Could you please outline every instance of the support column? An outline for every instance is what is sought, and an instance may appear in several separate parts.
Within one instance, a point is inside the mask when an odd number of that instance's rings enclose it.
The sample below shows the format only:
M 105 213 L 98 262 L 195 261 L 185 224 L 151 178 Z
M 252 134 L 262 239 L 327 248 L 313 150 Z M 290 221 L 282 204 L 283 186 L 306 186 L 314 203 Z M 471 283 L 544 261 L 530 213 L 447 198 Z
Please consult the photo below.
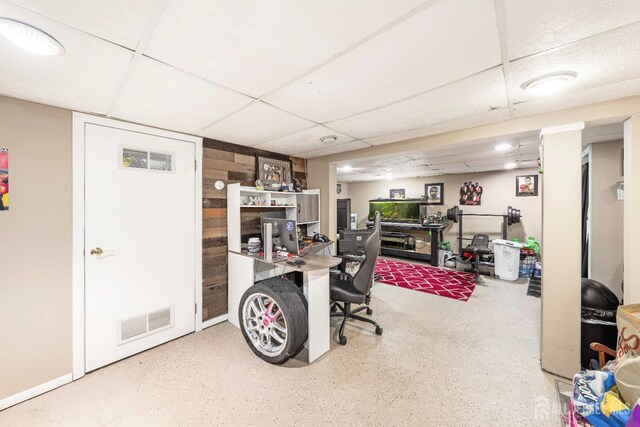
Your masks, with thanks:
M 560 376 L 570 378 L 580 369 L 581 287 L 581 205 L 582 131 L 584 123 L 542 129 L 543 144 L 542 207 L 542 231 L 543 235 L 542 260 L 542 320 L 541 343 L 541 364 L 543 369 Z
M 640 303 L 640 249 L 640 128 L 640 114 L 636 114 L 624 122 L 624 230 L 624 304 Z
M 337 227 L 337 168 L 336 164 L 311 158 L 308 162 L 308 188 L 320 189 L 321 219 L 321 232 L 329 237 L 332 241 L 336 241 Z

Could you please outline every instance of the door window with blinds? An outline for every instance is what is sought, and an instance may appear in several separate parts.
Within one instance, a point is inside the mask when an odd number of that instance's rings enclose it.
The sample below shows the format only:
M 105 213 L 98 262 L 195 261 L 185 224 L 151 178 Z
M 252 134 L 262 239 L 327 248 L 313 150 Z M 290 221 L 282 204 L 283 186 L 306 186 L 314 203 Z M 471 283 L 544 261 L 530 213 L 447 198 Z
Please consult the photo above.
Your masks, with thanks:
M 119 160 L 119 167 L 124 169 L 157 171 L 166 172 L 174 172 L 174 154 L 172 153 L 149 151 L 138 148 L 121 147 L 119 151 L 120 153 Z

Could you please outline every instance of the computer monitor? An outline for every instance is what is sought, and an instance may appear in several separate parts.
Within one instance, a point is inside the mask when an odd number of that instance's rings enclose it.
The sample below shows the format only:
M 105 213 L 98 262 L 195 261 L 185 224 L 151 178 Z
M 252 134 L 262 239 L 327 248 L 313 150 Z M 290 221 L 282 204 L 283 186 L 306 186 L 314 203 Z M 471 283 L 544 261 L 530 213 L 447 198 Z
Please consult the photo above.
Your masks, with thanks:
M 283 247 L 290 253 L 297 255 L 299 250 L 297 234 L 297 225 L 295 220 L 293 220 L 282 218 L 275 218 L 267 216 L 261 216 L 261 229 L 262 239 L 265 245 L 264 238 L 264 225 L 268 223 L 272 224 L 272 239 L 274 246 Z
M 341 255 L 355 255 L 364 253 L 364 244 L 371 231 L 372 230 L 340 230 L 338 242 L 338 253 Z

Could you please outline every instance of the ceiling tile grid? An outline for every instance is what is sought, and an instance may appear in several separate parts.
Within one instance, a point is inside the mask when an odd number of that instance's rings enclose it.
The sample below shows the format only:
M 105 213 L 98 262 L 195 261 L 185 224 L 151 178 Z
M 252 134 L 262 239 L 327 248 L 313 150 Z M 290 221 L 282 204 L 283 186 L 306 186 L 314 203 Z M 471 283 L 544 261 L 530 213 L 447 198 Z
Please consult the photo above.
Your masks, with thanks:
M 0 2 L 0 16 L 27 23 L 53 35 L 66 48 L 65 55 L 48 57 L 31 54 L 17 47 L 4 38 L 0 36 L 0 94 L 79 111 L 106 114 L 131 61 L 132 53 L 125 49 L 12 5 Z
M 505 0 L 508 40 L 509 59 L 517 59 L 560 46 L 616 28 L 635 22 L 640 21 L 640 8 L 637 0 L 617 0 L 613 1 L 591 0 L 537 0 L 533 2 L 529 0 Z
M 386 0 L 309 0 L 305 1 L 283 0 L 276 3 L 252 0 L 169 0 L 165 11 L 146 49 L 145 54 L 183 69 L 201 77 L 254 97 L 260 96 L 283 85 L 349 47 L 394 20 L 412 11 L 427 0 L 401 0 L 390 2 Z
M 199 132 L 204 136 L 220 140 L 226 140 L 243 145 L 252 146 L 301 131 L 313 127 L 315 123 L 283 111 L 260 101 L 257 101 L 226 118 Z
M 501 63 L 500 49 L 493 0 L 449 0 L 441 1 L 413 16 L 401 24 L 372 39 L 312 73 L 264 98 L 270 103 L 318 122 L 326 122 L 343 118 L 392 103 L 494 67 Z
M 8 0 L 9 2 L 72 27 L 130 49 L 135 50 L 158 0 L 111 0 L 107 1 L 101 0 L 66 0 L 62 1 L 48 0 Z
M 346 143 L 353 141 L 353 137 L 341 133 L 322 125 L 316 125 L 316 126 L 279 138 L 258 145 L 257 147 L 264 150 L 268 150 L 278 152 L 284 152 L 293 155 L 310 152 L 322 149 L 328 147 L 319 140 L 326 136 L 334 136 L 338 139 L 332 145 L 332 147 L 344 147 Z M 361 145 L 368 146 L 366 143 Z
M 252 99 L 190 75 L 182 71 L 142 56 L 122 93 L 120 98 L 111 115 L 117 118 L 183 132 L 195 134 L 212 123 L 250 103 Z
M 437 125 L 439 123 L 448 122 L 500 108 L 506 108 L 508 104 L 504 76 L 501 66 L 493 69 L 392 105 L 345 119 L 327 123 L 333 128 L 359 138 L 368 138 L 400 132 L 407 129 L 414 129 Z

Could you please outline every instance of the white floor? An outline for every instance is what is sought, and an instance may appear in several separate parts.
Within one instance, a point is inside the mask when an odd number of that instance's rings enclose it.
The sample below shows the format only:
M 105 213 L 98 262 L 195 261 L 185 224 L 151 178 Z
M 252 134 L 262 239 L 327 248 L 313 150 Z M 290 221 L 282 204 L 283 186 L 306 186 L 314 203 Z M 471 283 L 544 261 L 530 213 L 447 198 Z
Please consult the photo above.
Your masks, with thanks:
M 560 425 L 554 378 L 541 371 L 539 361 L 540 299 L 526 296 L 526 285 L 484 279 L 488 286 L 478 286 L 470 300 L 466 303 L 377 283 L 373 290 L 373 316 L 384 328 L 383 336 L 376 336 L 368 324 L 346 326 L 349 343 L 343 347 L 332 341 L 332 350 L 310 366 L 294 360 L 282 366 L 270 366 L 252 354 L 239 331 L 226 322 L 197 334 L 190 335 L 89 374 L 79 381 L 0 412 L 0 426 L 211 426 L 216 425 L 287 426 L 291 425 L 414 426 L 491 426 Z

